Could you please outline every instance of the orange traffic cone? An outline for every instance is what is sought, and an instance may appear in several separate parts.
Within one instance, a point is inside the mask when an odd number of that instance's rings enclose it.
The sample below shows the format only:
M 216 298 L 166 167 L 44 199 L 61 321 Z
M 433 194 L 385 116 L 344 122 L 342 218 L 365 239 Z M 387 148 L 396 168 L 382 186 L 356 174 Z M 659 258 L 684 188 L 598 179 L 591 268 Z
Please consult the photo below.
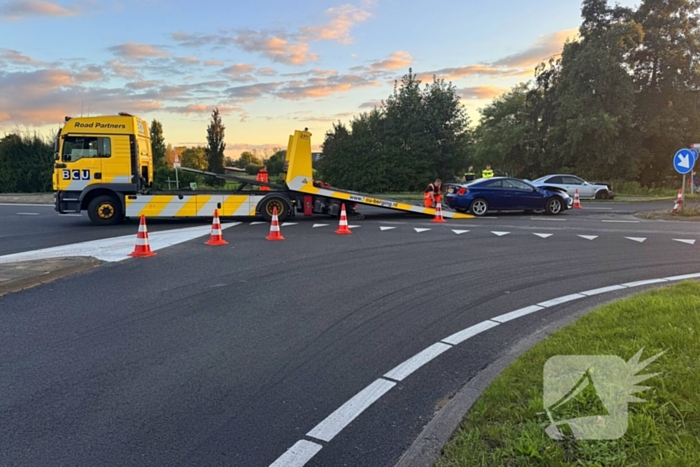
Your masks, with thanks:
M 206 245 L 215 246 L 219 246 L 226 245 L 229 243 L 223 239 L 221 225 L 218 213 L 218 209 L 215 209 L 211 232 L 210 236 L 210 240 L 205 243 Z
M 274 241 L 278 241 L 285 240 L 281 234 L 276 207 L 273 207 L 273 215 L 270 230 L 270 234 L 266 238 L 266 240 Z
M 580 199 L 578 189 L 575 190 L 575 191 L 573 207 L 575 209 L 582 209 L 581 202 L 580 204 Z
M 343 235 L 348 235 L 353 233 L 348 226 L 347 217 L 345 206 L 343 203 L 340 217 L 339 228 L 335 232 L 336 234 Z
M 681 207 L 683 202 L 683 191 L 679 190 L 676 202 L 675 203 L 672 213 L 677 213 Z
M 127 256 L 134 257 L 149 257 L 154 256 L 157 254 L 151 251 L 148 239 L 148 235 L 145 217 L 146 216 L 142 215 L 140 221 L 140 223 L 137 235 L 137 239 L 134 251 Z
M 446 221 L 443 217 L 441 205 L 441 203 L 437 203 L 436 206 L 436 213 L 434 219 L 431 221 L 434 223 L 446 223 Z

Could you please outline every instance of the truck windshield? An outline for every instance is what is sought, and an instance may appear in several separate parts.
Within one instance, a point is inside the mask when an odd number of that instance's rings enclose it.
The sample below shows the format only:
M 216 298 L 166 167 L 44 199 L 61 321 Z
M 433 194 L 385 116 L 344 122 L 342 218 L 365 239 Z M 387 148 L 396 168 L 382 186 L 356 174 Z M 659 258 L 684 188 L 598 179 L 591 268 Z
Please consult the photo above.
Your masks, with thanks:
M 67 162 L 74 162 L 82 158 L 91 158 L 110 157 L 111 153 L 111 148 L 110 139 L 105 137 L 70 136 L 66 136 L 63 141 L 62 161 Z

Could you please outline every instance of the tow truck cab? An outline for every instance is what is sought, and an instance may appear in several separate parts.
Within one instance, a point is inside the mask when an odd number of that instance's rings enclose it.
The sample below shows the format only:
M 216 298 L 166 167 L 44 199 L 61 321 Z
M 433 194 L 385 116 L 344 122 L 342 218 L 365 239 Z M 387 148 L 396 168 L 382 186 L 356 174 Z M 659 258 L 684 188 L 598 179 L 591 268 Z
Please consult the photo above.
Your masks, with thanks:
M 124 196 L 137 193 L 153 184 L 153 162 L 148 124 L 143 120 L 130 114 L 121 113 L 115 116 L 84 117 L 78 118 L 65 117 L 65 124 L 57 136 L 55 148 L 55 161 L 53 179 L 53 188 L 56 193 L 55 208 L 59 213 L 78 213 L 83 210 L 87 210 L 91 217 L 106 220 L 119 216 L 123 216 Z

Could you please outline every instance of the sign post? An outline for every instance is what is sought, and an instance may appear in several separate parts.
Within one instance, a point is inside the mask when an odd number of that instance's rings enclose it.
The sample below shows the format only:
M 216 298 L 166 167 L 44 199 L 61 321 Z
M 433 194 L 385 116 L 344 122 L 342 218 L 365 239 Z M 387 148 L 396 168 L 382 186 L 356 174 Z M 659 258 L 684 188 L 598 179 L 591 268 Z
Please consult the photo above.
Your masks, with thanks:
M 691 189 L 691 195 L 694 194 L 695 180 L 695 173 L 694 169 L 691 173 L 690 183 Z M 696 166 L 700 153 L 694 144 L 692 147 L 691 152 L 693 153 L 695 164 Z M 697 146 L 700 147 L 700 145 Z
M 686 174 L 691 173 L 695 163 L 695 157 L 693 153 L 690 149 L 681 149 L 675 154 L 673 163 L 675 169 L 678 173 L 683 175 L 682 195 L 682 199 L 681 210 L 685 203 L 685 194 Z
M 176 152 L 174 159 L 173 166 L 175 170 L 175 175 L 176 181 L 175 179 L 176 185 L 176 189 L 180 190 L 179 189 L 179 184 L 178 171 L 177 169 L 181 166 L 179 157 L 177 153 Z

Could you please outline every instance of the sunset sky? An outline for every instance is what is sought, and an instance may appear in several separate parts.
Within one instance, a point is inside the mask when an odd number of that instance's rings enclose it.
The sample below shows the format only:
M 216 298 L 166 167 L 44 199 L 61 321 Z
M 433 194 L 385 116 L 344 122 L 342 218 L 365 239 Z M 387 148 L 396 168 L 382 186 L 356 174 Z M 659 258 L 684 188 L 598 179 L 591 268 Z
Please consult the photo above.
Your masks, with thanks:
M 438 0 L 434 1 L 362 0 L 350 4 L 330 0 L 284 1 L 219 1 L 192 2 L 160 0 L 121 1 L 83 0 L 72 2 L 0 0 L 0 135 L 16 130 L 38 130 L 45 134 L 59 126 L 65 116 L 112 114 L 123 111 L 163 122 L 166 142 L 175 145 L 204 145 L 208 118 L 215 105 L 222 111 L 226 129 L 227 155 L 237 157 L 244 149 L 285 147 L 288 134 L 307 126 L 313 134 L 313 145 L 321 145 L 324 134 L 335 120 L 348 121 L 353 115 L 368 110 L 391 93 L 394 79 L 399 78 L 411 68 L 429 82 L 433 73 L 455 84 L 472 119 L 478 118 L 477 110 L 511 86 L 532 77 L 535 63 L 559 53 L 566 37 L 573 37 L 580 22 L 580 1 L 568 0 Z M 626 0 L 620 4 L 632 7 L 636 2 Z

